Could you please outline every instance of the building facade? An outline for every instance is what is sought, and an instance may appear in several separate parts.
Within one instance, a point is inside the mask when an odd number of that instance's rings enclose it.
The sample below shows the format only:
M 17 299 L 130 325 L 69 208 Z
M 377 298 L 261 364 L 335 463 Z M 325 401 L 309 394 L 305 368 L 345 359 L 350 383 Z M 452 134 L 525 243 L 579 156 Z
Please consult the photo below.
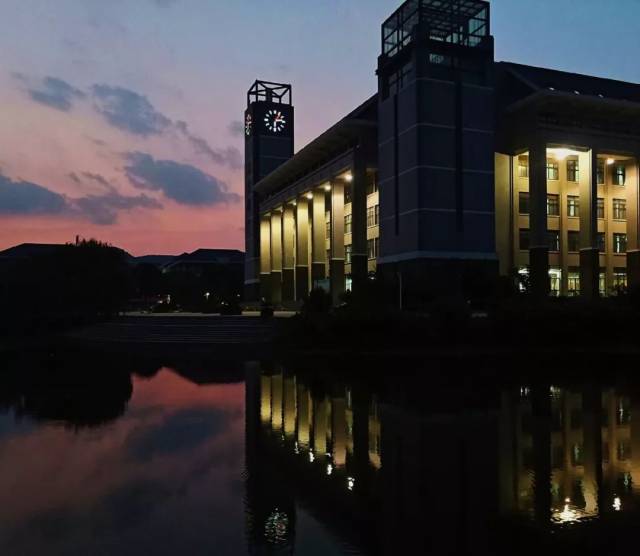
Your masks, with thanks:
M 509 276 L 538 295 L 606 295 L 640 282 L 638 203 L 640 136 L 640 85 L 495 61 L 489 2 L 478 0 L 408 0 L 382 24 L 377 93 L 294 155 L 293 144 L 293 107 L 271 94 L 256 95 L 256 83 L 249 93 L 246 117 L 247 187 L 247 246 L 246 283 L 248 296 L 285 304 L 301 301 L 313 287 L 327 288 L 336 304 L 345 291 L 362 289 L 371 272 L 396 289 L 407 306 L 417 306 L 441 294 L 463 291 L 468 283 L 500 275 Z M 289 85 L 267 84 L 272 87 L 291 92 Z

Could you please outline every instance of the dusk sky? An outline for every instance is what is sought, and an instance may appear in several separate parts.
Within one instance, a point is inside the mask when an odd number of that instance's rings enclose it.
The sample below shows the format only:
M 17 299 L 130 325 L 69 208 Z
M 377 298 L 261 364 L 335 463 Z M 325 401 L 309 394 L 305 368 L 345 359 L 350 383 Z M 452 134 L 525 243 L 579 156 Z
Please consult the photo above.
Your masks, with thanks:
M 293 83 L 297 150 L 376 90 L 375 69 L 381 22 L 400 4 L 399 0 L 33 0 L 2 0 L 0 27 L 0 249 L 22 242 L 68 242 L 76 236 L 93 237 L 121 247 L 133 254 L 178 253 L 202 247 L 243 248 L 243 139 L 241 123 L 247 89 L 256 78 Z M 640 82 L 639 0 L 493 0 L 491 29 L 496 39 L 496 59 L 517 62 Z

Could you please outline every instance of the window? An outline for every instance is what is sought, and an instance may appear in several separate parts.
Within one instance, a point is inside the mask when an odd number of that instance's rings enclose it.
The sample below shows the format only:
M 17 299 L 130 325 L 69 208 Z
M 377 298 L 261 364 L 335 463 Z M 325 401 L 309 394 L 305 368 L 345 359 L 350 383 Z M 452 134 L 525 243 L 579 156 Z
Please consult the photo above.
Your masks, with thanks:
M 379 242 L 379 238 L 375 238 L 367 240 L 368 259 L 376 259 L 378 255 Z
M 606 270 L 601 268 L 599 272 L 599 291 L 600 295 L 604 297 L 606 294 L 607 289 L 606 288 Z
M 344 216 L 344 234 L 348 234 L 352 233 L 352 216 L 353 215 L 349 214 Z
M 567 160 L 567 180 L 571 182 L 579 182 L 579 161 L 576 159 Z
M 547 159 L 547 180 L 559 180 L 559 166 L 557 162 Z
M 550 251 L 560 251 L 560 236 L 558 231 L 548 231 L 548 247 Z
M 604 219 L 605 217 L 605 208 L 604 199 L 602 198 L 598 198 L 597 201 L 597 218 L 600 219 Z
M 331 223 L 330 219 L 327 218 L 326 223 L 326 239 L 330 239 L 331 237 Z
M 614 185 L 624 186 L 626 182 L 626 169 L 624 165 L 617 165 L 614 170 L 613 181 Z
M 606 251 L 606 241 L 605 234 L 602 232 L 598 232 L 597 235 L 597 243 L 598 249 L 600 253 L 605 253 Z
M 626 200 L 622 199 L 613 199 L 613 218 L 619 220 L 626 220 Z
M 618 290 L 623 289 L 627 287 L 627 274 L 625 268 L 614 268 L 613 277 L 613 289 Z
M 580 293 L 580 272 L 578 268 L 574 267 L 569 267 L 568 272 L 568 296 L 578 296 Z
M 529 160 L 528 156 L 518 156 L 518 177 L 523 178 L 529 178 Z
M 613 233 L 613 252 L 617 254 L 625 253 L 627 248 L 627 233 Z
M 604 185 L 605 183 L 605 161 L 603 160 L 598 160 L 597 173 L 597 184 L 600 185 Z
M 526 215 L 530 214 L 529 201 L 529 192 L 519 192 L 519 214 Z
M 550 295 L 556 297 L 560 295 L 561 274 L 561 270 L 557 268 L 552 268 L 549 270 L 550 288 Z
M 579 196 L 567 196 L 567 215 L 570 217 L 579 217 Z
M 378 225 L 379 215 L 379 205 L 375 205 L 367 208 L 367 227 L 370 227 Z
M 559 211 L 559 196 L 554 194 L 548 194 L 547 197 L 547 216 L 559 216 L 560 212 Z
M 349 245 L 345 245 L 345 264 L 351 264 L 352 252 L 352 244 L 347 244 Z
M 530 234 L 529 229 L 520 229 L 519 232 L 519 246 L 521 250 L 528 250 L 530 246 Z
M 377 177 L 375 173 L 368 173 L 366 179 L 366 195 L 370 195 L 378 191 L 378 186 L 376 178 Z
M 352 189 L 349 185 L 344 188 L 344 205 L 352 203 Z
M 568 231 L 568 252 L 579 252 L 579 237 L 580 235 L 578 231 Z

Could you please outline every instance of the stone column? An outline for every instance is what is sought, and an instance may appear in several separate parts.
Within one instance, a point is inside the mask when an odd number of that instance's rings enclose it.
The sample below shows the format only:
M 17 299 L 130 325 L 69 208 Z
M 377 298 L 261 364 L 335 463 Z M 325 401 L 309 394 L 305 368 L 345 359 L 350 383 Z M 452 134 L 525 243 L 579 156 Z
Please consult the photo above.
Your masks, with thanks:
M 260 222 L 260 297 L 271 303 L 271 217 L 269 213 L 261 217 Z
M 325 209 L 325 192 L 322 188 L 318 188 L 313 191 L 312 210 L 312 230 L 313 234 L 312 243 L 312 284 L 314 288 L 318 286 L 318 282 L 326 279 L 326 232 Z
M 284 432 L 287 439 L 291 439 L 295 435 L 297 406 L 296 399 L 296 381 L 295 376 L 288 376 L 284 378 L 283 394 L 284 412 Z
M 307 386 L 298 382 L 297 389 L 297 401 L 298 405 L 297 414 L 297 439 L 300 448 L 310 448 L 310 434 L 311 420 L 312 402 L 309 390 Z
M 547 213 L 547 154 L 546 143 L 540 140 L 532 145 L 529 152 L 530 174 L 529 182 L 530 196 L 530 274 L 532 294 L 538 297 L 548 297 L 550 284 L 549 279 Z
M 286 204 L 283 210 L 282 223 L 283 266 L 282 275 L 282 300 L 290 302 L 295 301 L 295 207 L 293 204 Z
M 345 269 L 344 224 L 344 183 L 339 180 L 332 183 L 331 195 L 331 239 L 330 280 L 332 301 L 334 305 L 339 305 L 341 297 L 345 290 Z
M 583 486 L 587 512 L 593 513 L 599 508 L 601 513 L 603 511 L 602 480 L 602 392 L 600 388 L 595 386 L 586 386 L 583 392 L 583 434 L 584 468 Z
M 271 302 L 274 304 L 280 304 L 282 300 L 282 214 L 280 210 L 271 212 Z
M 304 299 L 308 296 L 309 288 L 309 205 L 307 197 L 302 197 L 297 200 L 296 211 L 296 256 L 295 279 L 295 286 L 296 300 L 300 301 Z
M 273 432 L 279 432 L 282 430 L 283 422 L 283 376 L 281 372 L 274 374 L 271 378 L 271 393 L 272 397 L 271 414 L 271 424 Z
M 332 398 L 332 409 L 333 445 L 332 449 L 333 459 L 335 466 L 340 468 L 346 466 L 347 444 L 347 432 L 346 409 L 346 399 L 342 396 Z
M 626 208 L 627 224 L 627 275 L 629 291 L 640 290 L 640 210 L 639 206 L 640 200 L 640 154 L 628 167 L 627 186 L 626 185 L 627 194 Z
M 597 242 L 597 171 L 598 165 L 597 152 L 594 148 L 584 153 L 579 153 L 580 189 L 580 279 L 581 295 L 587 299 L 595 299 L 599 297 L 599 252 Z
M 352 171 L 353 180 L 351 186 L 352 210 L 352 239 L 351 272 L 353 292 L 358 296 L 364 288 L 368 275 L 367 232 L 366 217 L 367 219 L 366 167 L 362 148 L 354 149 L 354 163 Z

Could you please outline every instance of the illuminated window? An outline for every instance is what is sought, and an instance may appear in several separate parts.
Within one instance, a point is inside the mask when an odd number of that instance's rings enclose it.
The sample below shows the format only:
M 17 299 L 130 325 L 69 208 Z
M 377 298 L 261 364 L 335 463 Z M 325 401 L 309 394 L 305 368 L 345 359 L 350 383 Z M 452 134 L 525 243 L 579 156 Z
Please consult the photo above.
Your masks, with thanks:
M 519 248 L 522 250 L 528 250 L 530 247 L 530 233 L 529 229 L 520 229 L 519 232 Z
M 326 239 L 330 239 L 331 235 L 331 227 L 330 212 L 326 212 L 325 217 L 326 227 L 325 225 L 326 231 Z
M 624 165 L 617 165 L 614 170 L 613 181 L 614 185 L 624 186 L 626 182 L 626 169 Z
M 605 296 L 607 291 L 606 284 L 606 270 L 601 268 L 599 274 L 599 292 L 601 296 Z
M 625 268 L 614 268 L 613 277 L 613 289 L 616 291 L 624 290 L 627 286 L 627 274 Z
M 567 180 L 571 182 L 579 182 L 579 161 L 576 159 L 567 160 Z
M 530 214 L 529 197 L 529 192 L 519 192 L 519 214 L 526 215 Z
M 619 220 L 626 220 L 626 200 L 622 199 L 613 199 L 613 218 Z
M 568 231 L 568 252 L 579 252 L 579 235 L 580 235 L 578 231 Z
M 559 180 L 559 167 L 558 163 L 552 160 L 548 159 L 546 169 L 547 167 L 547 180 Z
M 605 171 L 606 173 L 605 166 L 605 161 L 603 160 L 598 160 L 597 173 L 597 184 L 600 185 L 604 185 L 605 183 Z
M 579 196 L 567 196 L 567 215 L 570 217 L 579 217 Z
M 568 296 L 578 296 L 580 293 L 580 273 L 578 268 L 574 267 L 570 267 L 568 270 Z
M 558 231 L 548 231 L 548 245 L 549 251 L 557 252 L 560 251 L 560 235 Z
M 605 217 L 605 208 L 604 199 L 602 198 L 598 198 L 597 201 L 597 218 L 600 219 L 604 219 Z
M 559 196 L 554 194 L 548 194 L 547 197 L 547 216 L 559 216 L 560 212 L 559 207 Z
M 521 178 L 529 178 L 529 156 L 518 156 L 518 176 Z
M 550 290 L 550 295 L 556 297 L 560 296 L 560 291 L 561 279 L 562 273 L 560 269 L 556 268 L 552 268 L 549 270 Z
M 378 225 L 379 215 L 379 205 L 375 205 L 367 208 L 367 227 L 372 227 Z
M 613 253 L 619 254 L 626 253 L 627 245 L 627 233 L 613 233 Z
M 352 254 L 352 244 L 347 244 L 349 245 L 345 245 L 345 264 L 351 264 Z
M 344 234 L 348 234 L 352 233 L 352 216 L 353 215 L 349 214 L 344 216 Z

